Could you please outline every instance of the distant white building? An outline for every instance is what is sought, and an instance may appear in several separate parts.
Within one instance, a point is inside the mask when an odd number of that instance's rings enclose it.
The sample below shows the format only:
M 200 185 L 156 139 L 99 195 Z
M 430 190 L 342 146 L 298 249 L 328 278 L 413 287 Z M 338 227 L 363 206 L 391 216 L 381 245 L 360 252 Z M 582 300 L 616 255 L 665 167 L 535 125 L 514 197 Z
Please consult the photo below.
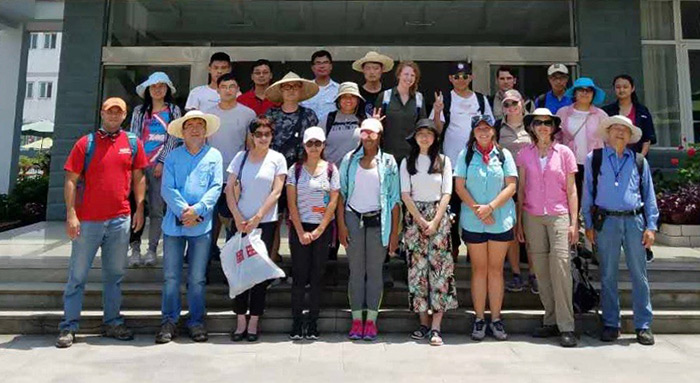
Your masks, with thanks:
M 54 121 L 59 67 L 62 33 L 58 32 L 31 32 L 29 39 L 29 49 L 27 65 L 26 88 L 23 112 L 23 124 L 44 120 Z

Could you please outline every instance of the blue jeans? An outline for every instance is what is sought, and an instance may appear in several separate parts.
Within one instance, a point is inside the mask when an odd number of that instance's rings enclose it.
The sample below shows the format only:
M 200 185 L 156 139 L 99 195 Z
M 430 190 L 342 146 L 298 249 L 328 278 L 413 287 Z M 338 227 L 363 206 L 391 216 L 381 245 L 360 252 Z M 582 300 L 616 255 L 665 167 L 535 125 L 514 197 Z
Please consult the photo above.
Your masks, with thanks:
M 104 324 L 109 326 L 123 324 L 123 319 L 120 314 L 122 298 L 120 286 L 126 269 L 128 244 L 131 220 L 129 216 L 122 216 L 104 221 L 83 221 L 80 225 L 80 235 L 72 241 L 72 245 L 68 279 L 64 294 L 64 320 L 58 325 L 61 330 L 77 331 L 82 307 L 85 286 L 91 266 L 96 255 L 98 248 L 101 248 L 102 265 Z
M 620 328 L 620 314 L 618 288 L 618 276 L 621 248 L 624 248 L 626 261 L 631 276 L 634 319 L 635 329 L 649 329 L 652 321 L 652 310 L 649 285 L 647 277 L 645 248 L 642 244 L 643 233 L 645 228 L 643 215 L 615 217 L 610 216 L 606 217 L 602 230 L 597 233 L 596 241 L 600 266 L 602 314 L 604 327 Z
M 205 298 L 206 272 L 210 254 L 211 240 L 211 232 L 194 237 L 164 235 L 164 257 L 163 262 L 164 284 L 162 298 L 162 324 L 169 323 L 177 324 L 181 311 L 180 288 L 184 257 L 187 256 L 188 266 L 187 296 L 189 312 L 188 327 L 203 324 L 205 312 Z M 187 245 L 187 253 L 184 252 Z

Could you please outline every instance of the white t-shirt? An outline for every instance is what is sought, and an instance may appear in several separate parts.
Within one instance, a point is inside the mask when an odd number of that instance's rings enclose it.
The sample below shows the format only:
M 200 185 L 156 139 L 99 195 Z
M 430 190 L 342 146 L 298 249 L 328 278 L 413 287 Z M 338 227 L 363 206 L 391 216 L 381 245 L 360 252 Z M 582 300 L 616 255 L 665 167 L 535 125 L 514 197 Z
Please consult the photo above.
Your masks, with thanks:
M 235 107 L 227 110 L 222 109 L 218 104 L 211 108 L 204 111 L 205 113 L 214 114 L 220 118 L 220 129 L 207 139 L 208 143 L 221 152 L 224 164 L 229 164 L 237 153 L 245 149 L 245 141 L 249 125 L 256 116 L 255 112 L 247 106 L 237 103 Z M 224 181 L 227 177 L 226 172 L 224 168 Z
M 407 165 L 408 157 L 401 161 L 400 172 L 401 192 L 406 193 L 410 192 L 412 200 L 420 202 L 435 202 L 440 200 L 443 194 L 452 194 L 452 171 L 450 159 L 442 155 L 445 161 L 442 173 L 428 173 L 430 162 L 430 156 L 420 154 L 417 159 L 416 170 L 416 174 L 412 176 L 408 173 Z
M 300 173 L 298 183 L 296 180 L 296 164 L 291 166 L 288 171 L 287 185 L 292 185 L 296 187 L 297 197 L 297 206 L 301 222 L 305 223 L 320 224 L 330 201 L 330 192 L 340 190 L 340 180 L 338 170 L 333 163 L 327 162 L 327 166 L 324 166 L 322 171 L 318 170 L 316 175 L 311 175 L 306 167 L 302 166 L 299 172 Z M 330 180 L 328 177 L 328 166 L 332 167 Z
M 360 213 L 366 213 L 381 210 L 380 195 L 381 193 L 379 175 L 377 166 L 371 169 L 365 169 L 358 164 L 355 176 L 355 187 L 353 192 L 348 201 L 348 206 L 350 206 L 356 211 Z
M 459 96 L 453 89 L 451 92 L 450 119 L 450 123 L 446 128 L 445 136 L 443 144 L 443 153 L 449 157 L 452 163 L 456 163 L 459 154 L 466 146 L 471 130 L 471 118 L 479 113 L 479 104 L 475 91 L 467 98 Z M 484 100 L 484 114 L 493 116 L 488 100 Z M 441 112 L 440 121 L 445 122 L 444 113 Z M 434 120 L 434 112 L 431 111 L 429 118 Z
M 574 138 L 574 141 L 576 145 L 576 149 L 575 156 L 578 164 L 584 164 L 588 153 L 588 144 L 585 124 L 586 120 L 590 113 L 589 111 L 581 111 L 574 109 L 568 120 L 566 126 L 568 131 L 572 136 L 578 129 L 578 132 Z
M 186 110 L 192 110 L 194 109 L 203 111 L 211 108 L 220 102 L 220 97 L 217 90 L 211 88 L 207 85 L 202 85 L 197 87 L 196 87 L 190 91 L 185 107 Z
M 263 160 L 259 162 L 252 162 L 250 157 L 247 158 L 242 170 L 240 179 L 241 187 L 241 195 L 237 206 L 244 218 L 249 219 L 256 214 L 272 191 L 272 187 L 275 177 L 287 174 L 287 168 L 284 156 L 278 152 L 270 149 Z M 228 174 L 237 174 L 241 166 L 241 162 L 245 154 L 245 150 L 237 153 L 227 168 Z M 278 206 L 276 202 L 272 209 L 270 209 L 260 222 L 277 222 Z
M 319 92 L 311 98 L 300 103 L 300 105 L 311 109 L 315 112 L 318 119 L 320 121 L 325 119 L 328 113 L 337 110 L 335 101 L 339 88 L 339 84 L 331 79 L 325 86 L 319 86 Z
M 539 158 L 540 166 L 543 173 L 545 168 L 546 167 L 547 161 L 547 156 L 543 157 L 541 157 Z

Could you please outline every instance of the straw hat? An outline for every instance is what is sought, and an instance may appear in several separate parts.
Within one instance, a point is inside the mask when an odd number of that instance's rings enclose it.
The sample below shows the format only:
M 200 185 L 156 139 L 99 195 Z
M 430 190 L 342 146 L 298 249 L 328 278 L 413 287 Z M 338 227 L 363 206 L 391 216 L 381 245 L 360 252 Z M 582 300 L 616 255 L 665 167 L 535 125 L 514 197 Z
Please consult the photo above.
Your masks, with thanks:
M 280 80 L 268 87 L 265 91 L 265 97 L 272 102 L 277 103 L 282 102 L 281 84 L 293 82 L 298 82 L 302 83 L 301 95 L 299 100 L 300 102 L 311 98 L 319 92 L 319 87 L 315 82 L 301 78 L 295 72 L 289 72 Z
M 394 65 L 394 61 L 390 57 L 378 53 L 373 51 L 370 51 L 363 57 L 353 62 L 352 66 L 353 70 L 359 72 L 363 72 L 363 64 L 370 62 L 378 63 L 382 65 L 382 70 L 384 74 L 392 70 Z
M 150 75 L 148 79 L 136 87 L 136 93 L 143 99 L 145 96 L 145 92 L 148 87 L 160 83 L 165 83 L 170 89 L 173 96 L 176 92 L 176 89 L 173 84 L 168 75 L 163 72 L 155 72 Z
M 185 123 L 189 120 L 197 118 L 203 119 L 206 123 L 206 137 L 208 137 L 215 133 L 220 128 L 220 119 L 216 115 L 204 113 L 198 110 L 193 110 L 186 113 L 184 116 L 173 121 L 168 126 L 168 133 L 173 136 L 179 138 L 184 138 L 182 129 Z
M 534 117 L 539 116 L 544 117 L 548 117 L 552 118 L 555 124 L 554 128 L 557 130 L 560 128 L 561 121 L 560 117 L 554 114 L 547 108 L 537 108 L 531 113 L 526 115 L 523 122 L 526 127 L 530 126 Z
M 344 82 L 339 85 L 339 89 L 335 101 L 338 101 L 342 95 L 349 94 L 357 97 L 363 101 L 366 101 L 361 95 L 359 90 L 359 86 L 354 82 Z
M 617 124 L 625 126 L 631 130 L 631 136 L 629 144 L 634 144 L 640 141 L 642 137 L 642 133 L 641 129 L 635 126 L 630 119 L 624 116 L 620 115 L 614 115 L 616 116 L 607 117 L 600 123 L 598 132 L 600 136 L 606 141 L 608 140 L 608 134 L 609 128 L 613 125 Z

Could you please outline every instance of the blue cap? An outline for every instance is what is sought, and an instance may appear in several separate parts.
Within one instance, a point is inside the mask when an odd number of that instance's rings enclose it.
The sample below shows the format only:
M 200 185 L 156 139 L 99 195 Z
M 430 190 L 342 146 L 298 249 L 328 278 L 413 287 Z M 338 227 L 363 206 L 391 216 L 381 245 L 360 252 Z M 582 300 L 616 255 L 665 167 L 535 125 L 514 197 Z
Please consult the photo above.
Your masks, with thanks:
M 595 93 L 593 99 L 593 104 L 598 106 L 602 105 L 605 100 L 606 96 L 604 90 L 596 86 L 592 79 L 587 77 L 581 77 L 576 80 L 571 88 L 566 91 L 565 96 L 566 96 L 572 99 L 574 98 L 575 90 L 579 88 L 591 88 L 595 90 Z
M 148 79 L 136 87 L 136 93 L 143 99 L 145 96 L 145 92 L 148 87 L 155 84 L 161 83 L 165 83 L 170 89 L 172 94 L 176 94 L 176 89 L 166 73 L 162 72 L 155 72 L 150 75 Z

